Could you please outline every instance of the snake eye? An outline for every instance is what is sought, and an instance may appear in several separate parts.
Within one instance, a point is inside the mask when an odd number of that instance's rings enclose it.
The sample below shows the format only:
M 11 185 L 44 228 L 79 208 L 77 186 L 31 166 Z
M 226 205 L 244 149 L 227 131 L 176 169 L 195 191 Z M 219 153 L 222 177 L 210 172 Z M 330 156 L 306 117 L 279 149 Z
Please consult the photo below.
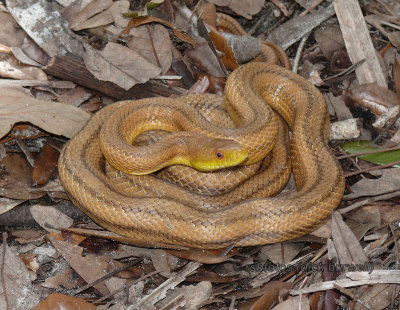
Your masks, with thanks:
M 216 156 L 218 159 L 222 159 L 224 156 L 222 152 L 218 152 L 217 150 L 216 155 Z

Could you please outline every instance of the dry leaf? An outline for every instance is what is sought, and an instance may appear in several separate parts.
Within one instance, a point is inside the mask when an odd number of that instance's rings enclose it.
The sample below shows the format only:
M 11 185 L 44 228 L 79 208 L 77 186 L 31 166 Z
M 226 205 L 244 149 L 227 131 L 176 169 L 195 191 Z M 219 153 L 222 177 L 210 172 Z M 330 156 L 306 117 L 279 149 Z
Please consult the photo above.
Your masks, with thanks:
M 86 51 L 84 55 L 84 59 L 86 67 L 94 76 L 100 80 L 113 82 L 126 90 L 139 83 L 144 83 L 160 74 L 161 69 L 148 61 L 136 52 L 122 45 L 110 42 L 105 47 L 102 51 L 96 51 L 89 46 L 86 46 Z
M 55 9 L 52 3 L 46 0 L 6 0 L 7 8 L 18 23 L 35 42 L 52 57 L 57 56 L 66 55 L 70 53 L 74 55 L 83 56 L 83 49 L 82 42 L 76 38 L 73 32 L 69 29 L 69 25 L 62 17 L 59 11 Z
M 393 299 L 392 299 L 398 292 L 395 285 L 391 284 L 376 284 L 372 286 L 369 286 L 367 291 L 363 293 L 363 294 L 359 299 L 361 303 L 356 303 L 354 310 L 364 310 L 367 308 L 362 305 L 369 304 L 370 309 L 379 310 L 383 309 L 389 306 Z
M 302 249 L 305 245 L 302 243 L 278 243 L 274 244 L 266 245 L 261 248 L 260 255 L 263 258 L 270 260 L 274 264 L 286 264 L 292 261 Z
M 58 159 L 59 155 L 59 151 L 58 151 L 47 143 L 42 149 L 36 159 L 34 165 L 32 175 L 32 179 L 34 183 L 38 185 L 42 185 L 46 184 L 57 166 Z
M 310 308 L 309 300 L 306 296 L 300 295 L 301 296 L 292 297 L 279 304 L 272 309 L 274 310 L 309 310 Z
M 4 269 L 2 273 L 4 280 L 2 280 L 2 290 L 6 289 L 8 304 L 8 309 L 30 309 L 36 305 L 39 301 L 39 297 L 33 290 L 31 282 L 34 279 L 30 277 L 30 272 L 22 261 L 19 256 L 14 250 L 14 249 L 8 246 L 6 240 L 3 239 L 3 243 L 0 247 L 0 251 L 1 255 L 4 259 L 4 263 L 2 265 Z M 0 296 L 0 305 L 6 305 L 3 292 Z
M 9 78 L 23 80 L 38 80 L 47 81 L 47 76 L 42 69 L 36 67 L 24 65 L 18 63 L 11 57 L 6 60 L 0 61 L 0 76 L 5 78 Z
M 175 289 L 168 293 L 166 297 L 162 300 L 156 304 L 157 309 L 189 309 L 193 310 L 197 309 L 201 306 L 210 298 L 212 290 L 212 284 L 208 281 L 204 281 L 195 285 L 183 286 Z
M 20 28 L 15 20 L 9 13 L 5 12 L 0 12 L 0 42 L 5 45 L 9 47 L 21 47 L 23 43 L 25 37 L 27 37 L 26 33 Z
M 129 33 L 132 27 L 136 27 L 142 25 L 152 23 L 154 22 L 159 23 L 163 25 L 172 29 L 174 33 L 175 36 L 182 41 L 192 45 L 192 46 L 196 46 L 196 42 L 189 35 L 185 33 L 181 30 L 177 28 L 171 23 L 162 19 L 152 16 L 148 16 L 144 17 L 131 19 L 125 31 L 125 33 Z
M 343 36 L 339 26 L 335 25 L 336 26 L 332 26 L 325 28 L 320 28 L 316 30 L 314 36 L 325 57 L 330 60 L 332 56 L 333 52 L 344 47 L 345 47 Z
M 22 90 L 18 88 L 0 88 L 0 113 L 2 117 L 0 121 L 0 137 L 4 137 L 11 129 L 16 122 L 29 122 L 47 131 L 57 135 L 62 135 L 70 138 L 80 131 L 91 115 L 79 109 L 70 105 L 56 102 L 38 100 L 29 96 Z M 11 102 L 14 104 L 9 104 Z
M 343 220 L 339 212 L 335 212 L 332 216 L 332 239 L 335 246 L 339 261 L 342 264 L 362 264 L 368 262 L 368 258 L 355 235 Z
M 400 101 L 396 94 L 385 87 L 380 86 L 374 83 L 368 83 L 353 88 L 350 90 L 344 93 L 344 96 L 346 104 L 350 109 L 355 107 L 363 109 L 365 111 L 369 111 L 376 115 L 381 115 L 387 112 L 389 108 L 399 105 Z
M 121 14 L 129 10 L 129 8 L 130 2 L 126 0 L 119 0 L 121 1 L 114 2 L 114 3 L 109 10 L 110 13 L 113 18 L 114 21 L 116 26 L 119 27 L 123 28 L 127 27 L 128 23 L 129 23 L 129 19 L 125 17 Z
M 115 261 L 113 261 L 113 267 L 109 262 L 108 258 L 90 254 L 86 254 L 85 256 L 82 256 L 83 248 L 73 244 L 66 242 L 58 240 L 53 236 L 49 236 L 48 238 L 56 249 L 76 272 L 88 283 L 92 282 L 105 275 L 109 272 L 111 268 L 118 268 L 122 266 L 122 264 Z M 95 285 L 94 287 L 100 291 L 104 295 L 108 294 L 109 292 L 104 283 L 102 282 Z
M 215 264 L 227 261 L 230 257 L 234 255 L 239 251 L 235 248 L 226 253 L 226 249 L 213 250 L 191 249 L 186 251 L 167 250 L 167 252 L 175 256 L 189 260 L 194 260 L 206 264 Z
M 263 295 L 251 306 L 250 310 L 259 310 L 268 309 L 276 302 L 277 302 L 281 292 L 288 291 L 293 285 L 293 283 L 284 282 L 278 281 L 272 281 L 268 283 L 263 287 Z M 290 309 L 288 308 L 282 307 L 284 308 L 279 308 L 282 309 Z
M 3 196 L 14 199 L 36 199 L 41 197 L 45 195 L 45 192 L 41 191 L 39 192 L 32 192 L 32 179 L 31 181 L 32 168 L 26 160 L 21 154 L 10 154 L 0 162 L 0 168 L 1 172 L 0 177 L 0 195 Z
M 0 197 L 0 215 L 7 212 L 17 206 L 24 202 L 26 200 L 21 200 L 11 199 L 4 197 Z
M 48 297 L 35 307 L 31 310 L 56 310 L 54 309 L 72 310 L 76 309 L 83 310 L 94 310 L 98 307 L 85 301 L 84 299 L 72 297 L 70 296 L 58 293 L 52 293 Z
M 58 97 L 58 101 L 64 103 L 70 104 L 74 106 L 78 106 L 87 100 L 92 97 L 93 94 L 84 88 L 82 87 L 76 87 L 72 89 L 67 91 Z
M 207 43 L 206 40 L 200 37 L 197 37 L 196 40 L 197 45 L 196 48 L 187 51 L 185 55 L 189 56 L 194 64 L 203 71 L 211 75 L 219 77 L 224 77 L 225 75 L 221 68 L 221 67 L 217 58 Z
M 84 29 L 79 26 L 81 25 L 88 20 L 93 16 L 105 10 L 106 10 L 113 5 L 113 1 L 111 0 L 93 0 L 81 10 L 81 11 L 71 23 L 71 29 L 75 30 L 76 31 L 82 29 Z
M 216 49 L 223 53 L 221 60 L 226 67 L 232 70 L 236 69 L 239 65 L 237 60 L 232 49 L 228 44 L 227 40 L 224 36 L 214 29 L 211 29 L 209 33 L 210 37 L 212 40 L 214 44 Z
M 351 187 L 352 193 L 345 196 L 346 200 L 351 199 L 367 196 L 376 196 L 390 192 L 396 190 L 400 189 L 400 169 L 396 168 L 390 168 L 377 171 L 368 172 L 377 177 L 381 177 L 378 179 L 361 179 Z
M 30 207 L 30 211 L 32 216 L 39 225 L 46 230 L 50 232 L 58 232 L 60 229 L 67 228 L 73 225 L 73 219 L 63 213 L 54 207 L 48 206 L 35 205 Z
M 216 4 L 214 5 L 223 6 L 227 6 L 231 9 L 236 13 L 248 19 L 252 19 L 252 15 L 258 14 L 256 13 L 260 12 L 264 5 L 264 0 L 210 0 L 209 2 Z
M 204 75 L 199 79 L 188 89 L 187 94 L 202 94 L 206 92 L 210 85 L 210 81 L 207 75 Z
M 154 25 L 146 25 L 131 29 L 129 34 L 133 36 L 131 40 L 127 42 L 127 46 L 139 54 L 154 65 L 162 69 L 161 73 L 164 74 L 168 71 L 171 66 L 172 60 L 172 56 L 171 43 L 168 31 L 164 26 L 156 24 Z

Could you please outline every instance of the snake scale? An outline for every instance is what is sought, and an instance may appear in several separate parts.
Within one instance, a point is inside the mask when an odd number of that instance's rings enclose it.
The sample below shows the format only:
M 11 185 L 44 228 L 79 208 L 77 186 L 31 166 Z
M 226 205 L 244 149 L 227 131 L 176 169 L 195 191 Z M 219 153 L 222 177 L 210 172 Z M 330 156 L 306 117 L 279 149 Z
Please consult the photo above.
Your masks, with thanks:
M 211 95 L 188 95 L 177 98 L 152 98 L 114 103 L 97 112 L 80 132 L 65 145 L 59 160 L 59 175 L 62 183 L 72 201 L 95 221 L 109 230 L 132 239 L 132 243 L 172 247 L 181 246 L 200 248 L 222 248 L 228 246 L 248 246 L 278 242 L 298 237 L 310 232 L 323 223 L 340 202 L 344 189 L 344 177 L 341 167 L 328 148 L 329 117 L 324 99 L 319 91 L 305 79 L 285 68 L 273 64 L 253 62 L 239 67 L 228 78 L 224 99 Z M 249 159 L 261 152 L 266 159 L 244 167 L 236 167 L 210 173 L 198 172 L 191 173 L 192 168 L 175 166 L 162 171 L 157 175 L 129 175 L 116 169 L 106 162 L 100 144 L 100 134 L 105 124 L 129 124 L 130 117 L 134 117 L 138 108 L 161 111 L 164 106 L 185 112 L 196 107 L 204 113 L 192 117 L 202 119 L 199 123 L 210 122 L 211 136 L 233 139 L 239 137 L 249 150 Z M 266 197 L 278 193 L 281 186 L 286 183 L 292 170 L 298 191 L 275 197 Z M 199 185 L 190 178 L 205 179 L 208 174 L 215 180 L 208 185 Z M 250 178 L 243 178 L 248 169 L 252 171 Z M 287 127 L 291 130 L 290 145 L 287 136 Z M 171 176 L 168 169 L 177 170 L 177 174 Z M 234 119 L 229 121 L 224 107 Z M 225 184 L 233 174 L 233 184 Z M 258 144 L 261 137 L 267 140 Z M 255 124 L 264 130 L 256 129 Z

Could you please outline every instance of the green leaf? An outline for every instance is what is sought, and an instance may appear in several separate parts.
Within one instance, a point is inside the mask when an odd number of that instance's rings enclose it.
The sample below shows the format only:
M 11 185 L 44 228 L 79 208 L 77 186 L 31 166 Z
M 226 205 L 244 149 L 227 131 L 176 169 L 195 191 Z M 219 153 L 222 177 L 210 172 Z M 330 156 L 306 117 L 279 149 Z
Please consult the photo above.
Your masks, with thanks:
M 395 150 L 393 151 L 388 151 L 380 153 L 363 155 L 357 157 L 363 160 L 373 163 L 382 165 L 392 163 L 400 160 L 400 150 Z M 377 145 L 372 141 L 354 141 L 352 142 L 347 142 L 341 145 L 342 148 L 346 153 L 351 154 L 365 152 L 374 151 L 383 149 Z
M 146 3 L 146 8 L 149 10 L 153 9 L 157 7 L 162 4 L 165 0 L 152 0 Z

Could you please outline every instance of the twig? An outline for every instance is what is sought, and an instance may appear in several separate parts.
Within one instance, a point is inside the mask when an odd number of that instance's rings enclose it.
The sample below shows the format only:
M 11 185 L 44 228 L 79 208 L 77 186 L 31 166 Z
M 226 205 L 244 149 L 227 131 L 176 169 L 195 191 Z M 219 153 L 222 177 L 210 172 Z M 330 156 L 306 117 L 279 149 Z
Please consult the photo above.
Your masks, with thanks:
M 341 214 L 344 214 L 358 208 L 363 206 L 369 203 L 378 201 L 390 199 L 395 197 L 400 196 L 400 190 L 395 190 L 397 191 L 392 191 L 392 192 L 377 196 L 368 198 L 364 200 L 357 202 L 350 206 L 339 210 L 337 211 Z
M 102 297 L 97 300 L 93 302 L 95 304 L 103 302 L 103 301 L 108 299 L 114 295 L 126 289 L 125 285 L 107 295 Z M 149 273 L 135 280 L 129 284 L 131 286 L 136 284 L 150 277 L 159 273 L 160 272 L 156 270 L 154 271 Z
M 7 239 L 7 233 L 5 232 L 3 232 L 2 237 L 3 241 L 2 250 L 1 272 L 1 279 L 3 291 L 5 302 L 6 309 L 8 310 L 9 308 L 8 298 L 6 290 L 5 277 L 5 263 L 7 244 L 6 245 Z
M 177 285 L 186 279 L 186 277 L 200 267 L 202 263 L 190 261 L 185 267 L 160 285 L 155 289 L 148 295 L 141 299 L 137 306 L 137 309 L 143 309 L 143 306 L 147 306 L 149 307 L 153 305 L 164 296 L 168 289 L 173 289 Z
M 360 66 L 367 60 L 363 59 L 352 65 L 346 69 L 342 71 L 337 74 L 324 79 L 323 81 L 325 82 L 331 80 L 348 74 L 354 71 L 360 67 Z
M 347 158 L 356 157 L 364 155 L 374 154 L 381 153 L 385 152 L 394 151 L 400 150 L 400 147 L 396 147 L 392 148 L 380 149 L 378 150 L 368 151 L 356 153 L 344 155 L 336 157 L 337 160 L 345 159 Z
M 23 86 L 40 87 L 61 88 L 62 88 L 68 89 L 76 87 L 74 83 L 69 81 L 52 81 L 30 80 L 18 80 L 4 79 L 0 79 L 0 86 Z
M 396 269 L 399 269 L 399 264 L 400 260 L 399 255 L 400 255 L 399 251 L 398 238 L 397 238 L 394 230 L 391 224 L 389 224 L 389 227 L 393 237 L 394 247 L 395 245 L 396 265 Z
M 358 171 L 353 172 L 345 173 L 345 177 L 348 177 L 356 175 L 363 173 L 369 172 L 371 171 L 384 169 L 396 165 L 400 164 L 400 161 L 396 161 L 385 165 L 377 166 L 372 167 L 363 169 Z
M 297 73 L 299 61 L 300 61 L 301 55 L 304 48 L 306 42 L 311 32 L 309 32 L 305 34 L 301 40 L 301 41 L 298 47 L 295 58 L 293 64 L 292 71 L 295 73 Z
M 317 1 L 307 9 L 301 13 L 300 12 L 299 16 L 303 16 L 307 14 L 312 10 L 322 3 L 325 0 L 319 0 Z

